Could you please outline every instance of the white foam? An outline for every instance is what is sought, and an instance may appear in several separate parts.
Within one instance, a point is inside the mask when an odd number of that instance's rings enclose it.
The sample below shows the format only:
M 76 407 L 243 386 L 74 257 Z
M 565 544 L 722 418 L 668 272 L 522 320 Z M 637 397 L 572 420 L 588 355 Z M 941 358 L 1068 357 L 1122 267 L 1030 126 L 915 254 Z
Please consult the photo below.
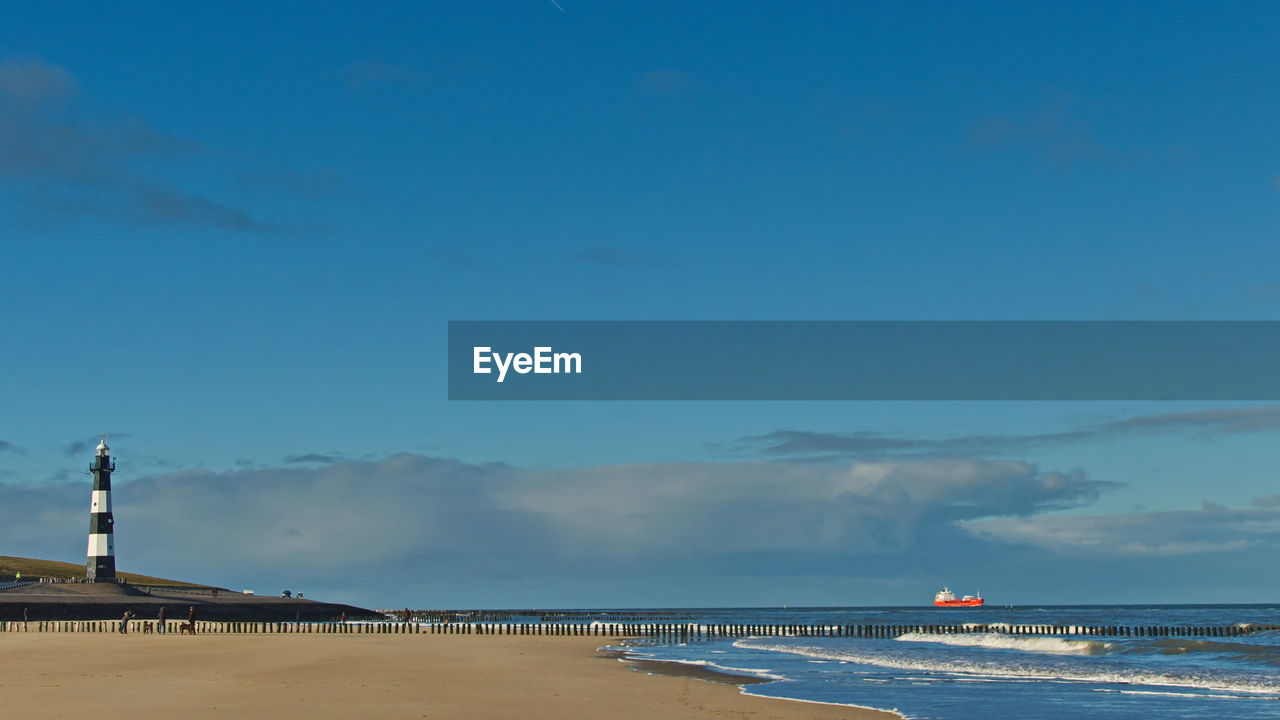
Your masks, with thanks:
M 775 674 L 765 669 L 731 667 L 705 660 L 675 659 L 658 658 L 640 653 L 629 652 L 623 657 L 618 659 L 623 662 L 638 660 L 704 667 L 710 670 L 731 674 L 751 676 L 777 681 L 788 680 L 783 676 Z
M 1097 654 L 1111 650 L 1115 647 L 1112 643 L 1089 640 L 1071 640 L 1053 637 L 1010 636 L 997 633 L 960 634 L 950 635 L 937 635 L 918 633 L 907 633 L 899 636 L 896 640 L 906 642 L 923 642 L 957 646 L 982 647 L 1051 654 L 1084 655 Z
M 733 644 L 738 648 L 778 652 L 814 658 L 842 660 L 888 668 L 988 678 L 1017 680 L 1034 679 L 1055 682 L 1099 683 L 1172 687 L 1263 695 L 1280 695 L 1280 685 L 1265 683 L 1232 682 L 1211 678 L 1180 677 L 1143 672 L 1087 671 L 1016 667 L 1004 664 L 954 660 L 933 660 L 913 659 L 817 647 L 795 646 L 740 640 Z
M 912 718 L 897 708 L 880 708 L 852 703 L 844 703 L 828 701 L 822 701 L 783 695 L 765 694 L 757 692 L 752 692 L 750 685 L 742 685 L 740 689 L 741 694 L 758 697 L 778 699 L 821 705 L 847 707 L 891 713 L 897 715 L 905 720 L 912 720 Z

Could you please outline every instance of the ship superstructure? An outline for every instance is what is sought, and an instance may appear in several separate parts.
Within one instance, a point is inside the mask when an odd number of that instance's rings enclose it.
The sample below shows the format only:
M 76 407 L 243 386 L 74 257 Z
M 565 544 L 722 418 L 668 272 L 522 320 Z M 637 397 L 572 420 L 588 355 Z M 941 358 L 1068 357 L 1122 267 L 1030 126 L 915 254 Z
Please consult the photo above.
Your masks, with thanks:
M 976 596 L 972 595 L 966 595 L 959 597 L 947 587 L 945 587 L 935 594 L 934 605 L 941 607 L 970 607 L 983 605 L 984 601 L 979 592 Z

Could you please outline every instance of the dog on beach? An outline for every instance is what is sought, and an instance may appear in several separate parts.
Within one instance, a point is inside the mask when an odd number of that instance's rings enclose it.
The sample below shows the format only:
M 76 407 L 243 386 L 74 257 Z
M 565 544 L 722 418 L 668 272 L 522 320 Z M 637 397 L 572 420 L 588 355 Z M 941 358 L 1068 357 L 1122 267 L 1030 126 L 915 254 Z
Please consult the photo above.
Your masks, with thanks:
M 180 635 L 184 635 L 188 634 L 192 635 L 196 634 L 194 625 L 189 622 L 183 623 L 179 626 Z
M 143 623 L 142 628 L 142 634 L 153 634 L 153 625 L 150 623 Z

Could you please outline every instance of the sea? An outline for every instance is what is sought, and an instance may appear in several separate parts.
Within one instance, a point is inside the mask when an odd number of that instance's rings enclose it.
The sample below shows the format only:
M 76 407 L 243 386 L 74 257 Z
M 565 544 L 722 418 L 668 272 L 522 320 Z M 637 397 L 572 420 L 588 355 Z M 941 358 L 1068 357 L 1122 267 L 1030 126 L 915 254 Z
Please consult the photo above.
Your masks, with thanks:
M 635 657 L 696 665 L 774 680 L 742 686 L 746 694 L 892 710 L 912 720 L 1047 720 L 1181 718 L 1224 720 L 1280 717 L 1280 632 L 1262 631 L 1234 637 L 1175 637 L 1015 636 L 993 633 L 943 635 L 909 634 L 890 639 L 831 637 L 751 637 L 682 643 L 642 641 L 624 648 Z M 726 624 L 919 625 L 961 623 L 1079 626 L 1218 626 L 1238 624 L 1280 624 L 1280 605 L 1146 605 L 947 608 L 932 607 L 672 609 L 664 613 L 685 623 Z

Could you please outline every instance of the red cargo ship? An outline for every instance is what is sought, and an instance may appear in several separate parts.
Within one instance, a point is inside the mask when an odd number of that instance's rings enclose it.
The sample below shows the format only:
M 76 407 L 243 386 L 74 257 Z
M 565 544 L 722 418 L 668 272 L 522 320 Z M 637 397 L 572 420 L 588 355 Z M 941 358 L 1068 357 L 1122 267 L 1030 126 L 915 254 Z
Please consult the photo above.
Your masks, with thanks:
M 984 601 L 979 592 L 978 596 L 966 595 L 959 599 L 949 588 L 945 587 L 942 591 L 936 593 L 934 601 L 934 606 L 945 607 L 965 607 L 982 606 Z

